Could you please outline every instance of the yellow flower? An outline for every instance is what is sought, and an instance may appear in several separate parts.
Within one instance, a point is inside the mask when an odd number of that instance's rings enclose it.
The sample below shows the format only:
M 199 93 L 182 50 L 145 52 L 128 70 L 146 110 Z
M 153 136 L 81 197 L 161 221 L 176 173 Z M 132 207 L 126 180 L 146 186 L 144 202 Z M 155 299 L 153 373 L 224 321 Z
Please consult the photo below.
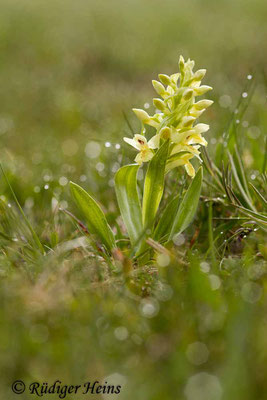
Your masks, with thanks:
M 140 151 L 135 160 L 139 163 L 148 161 L 152 158 L 154 153 L 151 149 L 158 149 L 164 140 L 170 139 L 171 158 L 167 164 L 166 171 L 183 164 L 188 174 L 193 177 L 195 173 L 193 166 L 188 160 L 195 156 L 199 158 L 199 153 L 198 148 L 201 146 L 207 146 L 207 142 L 202 135 L 209 129 L 208 125 L 202 123 L 194 125 L 196 121 L 213 102 L 211 100 L 203 99 L 196 102 L 196 96 L 201 96 L 213 88 L 206 85 L 201 85 L 201 81 L 204 77 L 206 73 L 206 69 L 200 69 L 193 73 L 194 61 L 189 59 L 186 61 L 180 55 L 179 64 L 180 72 L 171 75 L 159 74 L 159 81 L 153 79 L 152 83 L 155 90 L 161 98 L 154 98 L 153 102 L 157 112 L 151 116 L 145 111 L 140 109 L 133 109 L 133 110 L 141 122 L 141 133 L 145 132 L 144 125 L 152 126 L 156 131 L 154 136 L 148 143 L 143 135 L 135 135 L 134 139 L 125 139 L 128 143 L 132 145 Z M 143 143 L 136 144 L 137 136 Z M 174 160 L 173 155 L 177 155 Z
M 154 154 L 154 152 L 150 149 L 156 149 L 155 145 L 151 139 L 148 143 L 144 135 L 137 134 L 135 135 L 134 135 L 133 139 L 125 137 L 123 138 L 125 142 L 129 144 L 139 151 L 138 155 L 136 156 L 135 160 L 138 164 L 142 164 L 142 162 L 147 162 L 151 160 Z

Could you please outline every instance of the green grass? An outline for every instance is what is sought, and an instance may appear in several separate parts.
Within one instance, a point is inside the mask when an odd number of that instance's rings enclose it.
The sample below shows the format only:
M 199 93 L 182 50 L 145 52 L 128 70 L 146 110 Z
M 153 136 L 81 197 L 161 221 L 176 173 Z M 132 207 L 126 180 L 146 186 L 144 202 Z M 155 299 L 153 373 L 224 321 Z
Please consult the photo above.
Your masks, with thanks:
M 266 2 L 262 0 L 211 1 L 207 0 L 171 1 L 65 1 L 0 0 L 0 120 L 1 162 L 7 179 L 0 175 L 0 394 L 7 400 L 16 398 L 9 387 L 15 379 L 53 383 L 57 378 L 66 384 L 77 384 L 106 378 L 116 373 L 125 378 L 120 399 L 265 400 L 267 391 L 266 292 L 266 232 L 264 228 L 266 188 L 266 56 L 264 48 L 267 31 L 265 20 Z M 160 73 L 176 71 L 179 53 L 195 59 L 198 67 L 208 68 L 207 81 L 214 89 L 210 97 L 215 103 L 206 113 L 205 120 L 212 127 L 206 138 L 209 142 L 207 153 L 203 153 L 204 183 L 197 214 L 192 224 L 167 251 L 151 240 L 150 245 L 155 251 L 153 262 L 138 269 L 126 252 L 125 229 L 120 218 L 114 190 L 114 175 L 120 166 L 132 162 L 134 154 L 121 139 L 138 130 L 138 122 L 130 108 L 141 107 L 154 95 L 150 81 Z M 117 250 L 110 259 L 104 259 L 99 245 L 64 209 L 85 223 L 70 196 L 68 181 L 77 182 L 100 202 L 110 224 L 117 231 L 123 252 Z M 181 168 L 172 172 L 167 184 L 163 200 L 180 192 L 190 181 Z M 10 189 L 9 182 L 28 221 L 23 216 Z M 23 400 L 38 397 L 26 393 L 17 397 Z M 78 393 L 73 400 L 87 398 Z

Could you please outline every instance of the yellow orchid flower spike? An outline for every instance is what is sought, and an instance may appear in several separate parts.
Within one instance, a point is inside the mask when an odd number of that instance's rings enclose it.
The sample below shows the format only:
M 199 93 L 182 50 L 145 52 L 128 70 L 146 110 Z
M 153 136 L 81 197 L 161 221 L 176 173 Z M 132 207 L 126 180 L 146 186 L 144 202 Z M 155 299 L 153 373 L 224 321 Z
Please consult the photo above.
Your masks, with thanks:
M 140 151 L 135 160 L 139 164 L 150 161 L 154 154 L 153 150 L 159 148 L 162 143 L 166 140 L 170 140 L 170 150 L 171 162 L 167 162 L 166 171 L 183 164 L 189 176 L 193 177 L 195 174 L 194 167 L 188 160 L 194 157 L 199 157 L 200 152 L 197 150 L 201 146 L 207 146 L 207 141 L 203 138 L 202 134 L 208 131 L 209 125 L 201 123 L 195 125 L 196 121 L 205 110 L 212 105 L 213 101 L 205 99 L 196 101 L 196 97 L 203 95 L 212 89 L 209 85 L 201 85 L 201 81 L 204 77 L 206 73 L 206 69 L 200 69 L 193 73 L 194 61 L 189 59 L 185 62 L 184 58 L 180 55 L 179 64 L 179 72 L 169 76 L 165 74 L 159 74 L 159 81 L 153 79 L 152 83 L 155 90 L 161 98 L 154 98 L 153 102 L 157 112 L 151 116 L 145 111 L 141 109 L 133 109 L 136 115 L 141 122 L 141 131 L 142 135 L 135 135 L 133 139 L 123 138 L 126 142 Z M 144 125 L 148 125 L 156 129 L 155 134 L 148 142 L 143 134 L 145 131 Z M 175 154 L 175 161 L 172 160 Z

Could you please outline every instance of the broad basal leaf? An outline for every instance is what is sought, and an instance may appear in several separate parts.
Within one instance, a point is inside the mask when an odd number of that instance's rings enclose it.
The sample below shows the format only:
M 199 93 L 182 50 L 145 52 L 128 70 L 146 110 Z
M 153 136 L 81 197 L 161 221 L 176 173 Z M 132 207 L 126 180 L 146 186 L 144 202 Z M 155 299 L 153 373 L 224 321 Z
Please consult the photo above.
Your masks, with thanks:
M 137 182 L 136 178 L 139 167 L 140 166 L 135 164 L 133 165 L 127 165 L 123 167 L 118 170 L 115 176 L 115 186 L 116 194 L 120 210 L 122 217 L 127 229 L 132 245 L 134 246 L 140 238 L 143 230 L 142 223 L 141 207 L 137 189 Z
M 71 193 L 78 207 L 83 214 L 86 220 L 89 232 L 95 234 L 99 238 L 109 251 L 115 247 L 115 240 L 114 235 L 108 223 L 102 210 L 95 200 L 82 188 L 78 185 L 72 182 L 70 182 Z

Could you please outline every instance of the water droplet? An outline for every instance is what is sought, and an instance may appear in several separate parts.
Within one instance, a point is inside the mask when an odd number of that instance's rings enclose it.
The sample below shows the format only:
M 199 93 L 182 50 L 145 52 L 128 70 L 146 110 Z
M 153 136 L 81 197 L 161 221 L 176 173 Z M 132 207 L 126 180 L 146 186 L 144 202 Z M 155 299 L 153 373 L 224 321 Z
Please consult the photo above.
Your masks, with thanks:
M 118 340 L 123 341 L 127 339 L 129 334 L 128 335 L 128 331 L 126 327 L 120 326 L 121 327 L 117 327 L 114 331 L 114 335 Z
M 190 344 L 187 348 L 186 353 L 187 358 L 191 364 L 198 366 L 204 363 L 208 360 L 209 355 L 209 351 L 207 347 L 204 343 L 199 342 L 195 342 Z
M 221 285 L 221 281 L 219 277 L 217 275 L 211 274 L 210 276 L 209 274 L 210 286 L 211 284 L 211 289 L 214 291 L 219 289 Z
M 159 254 L 157 257 L 157 264 L 161 267 L 165 267 L 169 265 L 170 263 L 170 256 L 167 254 Z
M 59 184 L 62 186 L 66 186 L 68 183 L 68 179 L 64 176 L 63 176 L 59 178 Z
M 84 175 L 81 175 L 79 179 L 80 179 L 81 182 L 85 182 L 87 178 L 86 175 L 82 174 Z
M 178 235 L 176 235 L 173 239 L 173 243 L 174 241 L 175 245 L 180 246 L 184 244 L 185 243 L 185 239 L 184 235 L 180 234 Z
M 98 162 L 95 167 L 98 172 L 102 172 L 104 170 L 105 166 L 103 163 L 99 162 Z
M 158 313 L 159 309 L 159 304 L 157 300 L 152 298 L 150 299 L 143 299 L 141 302 L 140 307 L 140 311 L 143 316 L 149 318 L 153 318 Z
M 85 147 L 85 153 L 88 158 L 92 158 L 93 159 L 98 158 L 98 155 L 99 157 L 101 151 L 101 147 L 99 143 L 94 141 L 91 141 L 87 143 Z
M 200 270 L 204 273 L 209 273 L 210 269 L 210 265 L 206 262 L 201 262 L 200 265 Z
M 242 298 L 247 302 L 251 303 L 255 303 L 261 298 L 263 290 L 261 286 L 258 284 L 254 282 L 248 282 L 244 284 L 241 291 Z
M 190 377 L 187 382 L 185 388 L 184 392 L 187 400 L 221 400 L 223 392 L 221 384 L 217 376 L 210 374 L 206 372 L 200 372 Z

